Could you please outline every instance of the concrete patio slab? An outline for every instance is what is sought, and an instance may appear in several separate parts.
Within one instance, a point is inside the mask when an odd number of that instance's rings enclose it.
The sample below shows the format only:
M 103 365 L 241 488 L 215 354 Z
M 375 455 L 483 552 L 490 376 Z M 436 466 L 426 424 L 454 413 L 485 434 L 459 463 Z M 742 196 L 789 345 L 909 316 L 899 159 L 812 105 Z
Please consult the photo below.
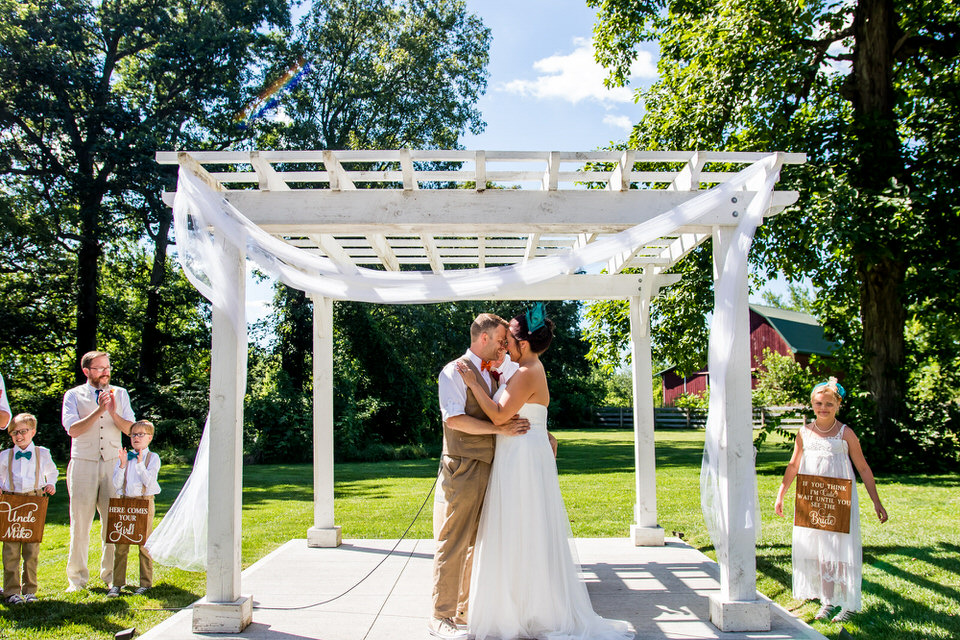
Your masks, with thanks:
M 290 541 L 242 572 L 242 591 L 254 598 L 253 624 L 239 634 L 192 634 L 192 609 L 184 609 L 141 636 L 145 640 L 195 640 L 199 638 L 251 640 L 426 640 L 431 604 L 433 540 L 349 540 L 338 548 L 308 548 L 304 538 Z M 709 622 L 709 595 L 719 593 L 719 565 L 677 538 L 668 538 L 664 547 L 635 547 L 628 538 L 575 539 L 576 550 L 595 610 L 605 617 L 628 620 L 636 627 L 638 640 L 656 639 L 673 640 L 750 640 L 826 640 L 824 636 L 772 603 L 770 632 L 722 633 Z

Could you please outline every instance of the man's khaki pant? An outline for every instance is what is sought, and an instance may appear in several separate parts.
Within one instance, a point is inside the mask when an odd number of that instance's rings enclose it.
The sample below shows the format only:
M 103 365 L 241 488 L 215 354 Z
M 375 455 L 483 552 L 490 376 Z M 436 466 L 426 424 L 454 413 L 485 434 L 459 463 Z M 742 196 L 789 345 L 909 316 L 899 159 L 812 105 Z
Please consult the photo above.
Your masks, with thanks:
M 441 460 L 440 487 L 445 500 L 435 511 L 436 548 L 434 562 L 434 616 L 438 618 L 460 618 L 466 621 L 473 552 L 482 506 L 491 468 L 491 464 L 477 460 L 444 455 Z
M 116 543 L 113 570 L 113 586 L 122 587 L 126 585 L 127 563 L 130 545 Z M 149 588 L 153 586 L 153 563 L 149 553 L 144 546 L 138 546 L 139 552 L 139 586 Z M 155 512 L 154 496 L 144 496 L 149 500 L 147 536 L 152 532 L 152 523 Z
M 112 479 L 115 461 L 93 460 L 86 460 L 71 458 L 67 470 L 67 486 L 70 499 L 70 545 L 67 566 L 67 577 L 71 586 L 85 587 L 89 580 L 88 562 L 89 540 L 95 511 L 99 512 L 101 523 L 102 552 L 100 577 L 107 586 L 112 582 L 114 559 L 114 545 L 106 542 L 106 525 L 108 514 L 109 500 L 114 494 Z

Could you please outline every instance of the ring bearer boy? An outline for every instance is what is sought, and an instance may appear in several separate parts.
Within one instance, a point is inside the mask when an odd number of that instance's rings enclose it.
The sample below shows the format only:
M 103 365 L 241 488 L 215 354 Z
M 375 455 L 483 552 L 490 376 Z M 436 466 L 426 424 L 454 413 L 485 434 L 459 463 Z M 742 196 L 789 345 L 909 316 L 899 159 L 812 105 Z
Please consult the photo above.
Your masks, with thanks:
M 113 483 L 118 497 L 143 498 L 148 500 L 148 522 L 146 536 L 152 531 L 152 523 L 155 512 L 154 496 L 161 491 L 158 481 L 158 475 L 161 463 L 158 454 L 149 451 L 148 446 L 152 440 L 155 431 L 154 426 L 150 421 L 143 420 L 133 423 L 130 429 L 131 450 L 120 449 L 113 476 Z M 106 596 L 117 597 L 126 582 L 127 559 L 130 545 L 116 543 L 115 548 L 113 572 L 113 583 Z M 153 561 L 145 547 L 139 545 L 139 587 L 135 590 L 135 595 L 141 595 L 153 586 Z
M 9 433 L 14 443 L 13 447 L 0 452 L 0 489 L 6 494 L 35 495 L 54 494 L 58 471 L 47 448 L 35 445 L 32 441 L 36 433 L 37 421 L 32 414 L 22 413 L 14 417 Z M 36 601 L 39 543 L 11 542 L 2 543 L 2 556 L 4 571 L 3 596 L 7 603 L 14 604 Z M 22 559 L 22 582 L 20 569 Z

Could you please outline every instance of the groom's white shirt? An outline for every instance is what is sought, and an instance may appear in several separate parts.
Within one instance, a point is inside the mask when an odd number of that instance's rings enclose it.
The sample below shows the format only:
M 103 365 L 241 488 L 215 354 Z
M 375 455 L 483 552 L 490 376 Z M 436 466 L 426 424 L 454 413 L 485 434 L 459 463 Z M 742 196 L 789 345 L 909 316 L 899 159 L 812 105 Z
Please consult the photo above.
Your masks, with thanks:
M 456 369 L 456 359 L 445 366 L 438 377 L 439 401 L 443 421 L 446 422 L 449 418 L 465 414 L 465 409 L 467 394 L 467 387 L 461 376 Z M 481 370 L 482 359 L 468 349 L 465 355 L 469 357 L 472 363 L 476 366 L 477 370 Z M 492 381 L 488 371 L 481 371 L 481 375 L 488 388 Z
M 501 386 L 505 385 L 512 375 L 517 372 L 519 368 L 519 364 L 512 361 L 508 352 L 504 357 L 504 361 L 502 363 L 497 369 L 500 373 L 499 384 Z

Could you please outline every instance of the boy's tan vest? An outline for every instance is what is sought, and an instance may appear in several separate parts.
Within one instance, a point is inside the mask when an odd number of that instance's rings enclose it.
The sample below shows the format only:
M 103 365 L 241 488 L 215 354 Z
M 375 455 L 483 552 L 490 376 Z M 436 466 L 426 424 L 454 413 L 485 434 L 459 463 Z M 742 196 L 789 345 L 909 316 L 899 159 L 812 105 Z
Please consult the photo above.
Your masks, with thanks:
M 99 459 L 108 460 L 116 460 L 121 444 L 121 431 L 115 424 L 110 412 L 105 412 L 99 418 L 95 425 L 79 436 L 72 438 L 71 458 L 94 461 Z M 96 410 L 98 405 L 94 389 L 86 383 L 75 389 L 77 400 L 79 417 L 83 418 Z M 107 387 L 116 391 L 117 387 Z
M 443 455 L 475 459 L 488 463 L 492 463 L 495 447 L 495 434 L 470 434 L 447 427 L 444 421 L 443 430 Z M 471 389 L 468 386 L 464 414 L 481 420 L 490 421 L 480 407 Z M 466 355 L 459 360 L 466 363 L 480 378 L 481 373 Z M 490 397 L 493 396 L 498 386 L 497 382 L 491 378 L 491 383 L 493 387 L 490 391 Z

